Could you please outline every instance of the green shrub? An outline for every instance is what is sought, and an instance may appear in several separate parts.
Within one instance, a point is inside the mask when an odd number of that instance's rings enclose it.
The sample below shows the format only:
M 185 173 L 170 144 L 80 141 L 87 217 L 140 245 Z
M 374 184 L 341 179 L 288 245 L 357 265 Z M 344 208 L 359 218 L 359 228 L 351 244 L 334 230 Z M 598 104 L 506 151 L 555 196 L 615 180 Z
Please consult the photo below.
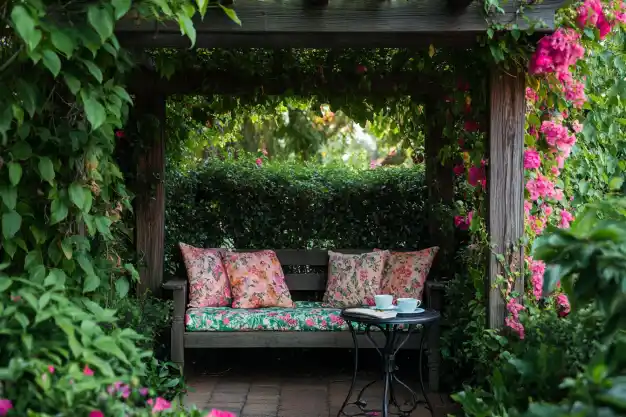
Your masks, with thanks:
M 265 163 L 261 168 L 252 160 L 235 161 L 215 159 L 193 172 L 183 173 L 172 170 L 167 174 L 166 243 L 166 273 L 176 274 L 177 263 L 172 261 L 177 255 L 176 245 L 180 241 L 201 247 L 270 248 L 400 248 L 415 249 L 427 247 L 429 240 L 427 225 L 427 190 L 422 169 L 390 168 L 360 171 L 342 167 L 328 167 Z

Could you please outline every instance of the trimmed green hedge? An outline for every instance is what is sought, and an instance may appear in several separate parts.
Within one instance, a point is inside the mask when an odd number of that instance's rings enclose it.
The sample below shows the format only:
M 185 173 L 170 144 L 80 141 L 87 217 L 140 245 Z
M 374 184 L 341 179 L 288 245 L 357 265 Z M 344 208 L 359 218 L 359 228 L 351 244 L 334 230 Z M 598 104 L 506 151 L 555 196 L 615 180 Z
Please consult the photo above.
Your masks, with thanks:
M 392 168 L 358 171 L 341 167 L 327 168 L 285 164 L 265 164 L 261 169 L 252 161 L 221 161 L 216 159 L 193 172 L 183 173 L 170 169 L 166 179 L 167 200 L 166 205 L 166 273 L 175 274 L 179 268 L 177 242 L 182 241 L 199 247 L 270 248 L 394 248 L 419 249 L 429 245 L 427 226 L 427 191 L 422 168 L 410 169 Z

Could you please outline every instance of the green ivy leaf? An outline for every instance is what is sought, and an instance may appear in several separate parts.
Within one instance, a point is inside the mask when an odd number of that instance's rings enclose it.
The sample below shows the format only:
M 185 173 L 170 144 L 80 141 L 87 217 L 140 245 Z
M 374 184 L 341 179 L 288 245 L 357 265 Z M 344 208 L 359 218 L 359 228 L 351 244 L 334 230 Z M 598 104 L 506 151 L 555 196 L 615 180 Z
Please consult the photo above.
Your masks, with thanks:
M 114 8 L 115 12 L 115 20 L 118 20 L 128 13 L 131 7 L 131 0 L 112 0 L 112 4 Z
M 71 57 L 76 46 L 74 40 L 63 31 L 61 30 L 55 30 L 50 33 L 51 40 L 53 45 L 68 58 Z
M 52 201 L 51 208 L 51 216 L 50 223 L 53 225 L 58 223 L 64 220 L 68 215 L 68 208 L 66 204 L 60 199 L 56 199 Z
M 98 66 L 94 63 L 92 61 L 84 60 L 82 61 L 90 73 L 99 83 L 103 83 L 103 76 L 102 72 Z
M 116 280 L 115 285 L 116 293 L 119 299 L 123 299 L 128 294 L 130 287 L 130 285 L 127 279 L 127 278 L 122 276 Z
M 120 98 L 130 104 L 133 104 L 132 100 L 130 96 L 125 89 L 120 86 L 115 86 L 113 89 L 114 93 Z
M 2 217 L 2 230 L 3 236 L 7 239 L 12 239 L 19 230 L 21 226 L 22 218 L 19 213 L 14 210 L 3 214 Z
M 18 184 L 21 178 L 22 174 L 22 168 L 20 164 L 15 162 L 10 162 L 6 165 L 8 166 L 10 183 L 14 186 Z
M 103 42 L 107 40 L 113 33 L 114 25 L 113 19 L 111 13 L 104 9 L 91 4 L 88 9 L 87 17 L 90 24 L 96 31 L 100 37 Z
M 83 254 L 78 254 L 75 258 L 83 271 L 88 275 L 95 275 L 95 273 L 92 265 L 89 259 Z
M 238 17 L 234 9 L 225 6 L 221 4 L 220 5 L 220 6 L 227 16 L 235 23 L 240 26 L 243 25 L 241 21 Z
M 12 147 L 10 151 L 13 158 L 17 160 L 25 160 L 30 158 L 32 154 L 32 148 L 27 142 L 22 140 L 18 142 Z
M 97 129 L 105 122 L 106 118 L 106 111 L 104 107 L 95 99 L 87 94 L 85 90 L 81 90 L 81 97 L 83 101 L 86 116 L 91 125 L 93 130 Z
M 204 17 L 206 13 L 208 6 L 209 1 L 207 0 L 196 0 L 196 3 L 198 7 L 198 10 L 201 16 Z
M 192 21 L 185 13 L 178 13 L 177 15 L 178 21 L 182 34 L 186 35 L 191 41 L 191 47 L 195 46 L 196 38 L 196 31 Z
M 84 283 L 82 294 L 95 291 L 100 285 L 100 279 L 98 276 L 94 275 L 87 275 L 87 276 Z
M 26 43 L 30 51 L 33 51 L 39 44 L 42 38 L 42 34 L 40 30 L 36 28 L 36 22 L 30 14 L 27 8 L 19 4 L 14 6 L 11 12 L 11 19 L 15 29 L 20 36 Z
M 61 245 L 61 249 L 66 259 L 71 259 L 73 254 L 71 238 L 67 237 L 62 240 Z
M 46 181 L 52 184 L 55 177 L 55 173 L 54 169 L 53 164 L 50 158 L 46 156 L 39 157 L 38 167 L 41 178 Z
M 81 83 L 77 78 L 70 74 L 66 73 L 65 75 L 64 73 L 64 79 L 71 93 L 75 95 L 78 93 L 81 87 Z
M 16 208 L 17 200 L 17 188 L 9 186 L 0 186 L 0 197 L 5 206 L 10 210 L 14 210 Z
M 61 62 L 57 54 L 53 51 L 49 49 L 43 50 L 42 62 L 51 73 L 56 78 L 60 72 L 61 68 Z
M 85 204 L 85 198 L 84 191 L 83 187 L 79 184 L 74 181 L 69 187 L 69 193 L 70 201 L 75 204 L 78 208 L 83 209 Z
M 111 236 L 110 227 L 112 223 L 110 219 L 108 217 L 102 216 L 97 216 L 95 219 L 95 224 L 98 231 L 105 236 L 109 237 Z

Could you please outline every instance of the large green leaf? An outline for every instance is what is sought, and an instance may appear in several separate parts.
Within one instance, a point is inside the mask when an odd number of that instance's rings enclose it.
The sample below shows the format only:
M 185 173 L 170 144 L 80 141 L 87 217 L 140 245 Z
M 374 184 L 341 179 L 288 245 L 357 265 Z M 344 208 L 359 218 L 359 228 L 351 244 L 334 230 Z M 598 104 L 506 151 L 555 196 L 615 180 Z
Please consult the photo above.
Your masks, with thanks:
M 50 183 L 54 181 L 55 177 L 55 173 L 53 164 L 50 158 L 46 156 L 41 156 L 39 159 L 38 167 L 41 178 L 46 181 Z
M 19 230 L 21 226 L 22 221 L 22 217 L 16 211 L 12 210 L 12 211 L 7 212 L 2 215 L 2 230 L 3 236 L 7 239 L 13 238 Z
M 91 25 L 96 31 L 100 37 L 103 42 L 107 40 L 113 33 L 114 25 L 113 18 L 110 12 L 105 9 L 95 5 L 89 6 L 87 16 L 88 16 L 88 20 Z
M 81 90 L 81 97 L 83 101 L 84 108 L 87 119 L 91 125 L 93 130 L 95 130 L 102 126 L 102 125 L 106 120 L 106 110 L 96 99 L 89 95 L 83 90 Z

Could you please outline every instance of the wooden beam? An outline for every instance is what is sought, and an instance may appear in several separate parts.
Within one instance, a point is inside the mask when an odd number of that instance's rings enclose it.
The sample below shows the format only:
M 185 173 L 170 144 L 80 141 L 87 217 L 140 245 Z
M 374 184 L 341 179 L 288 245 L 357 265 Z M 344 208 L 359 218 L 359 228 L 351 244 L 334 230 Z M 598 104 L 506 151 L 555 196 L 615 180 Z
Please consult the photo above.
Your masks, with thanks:
M 510 269 L 519 273 L 519 277 L 515 283 L 515 290 L 523 290 L 523 247 L 520 242 L 524 232 L 524 171 L 523 166 L 525 107 L 525 75 L 521 72 L 512 75 L 494 67 L 490 77 L 490 115 L 488 181 L 488 229 L 494 253 L 490 255 L 488 270 L 488 324 L 490 328 L 499 328 L 503 326 L 506 315 L 506 305 L 497 282 L 498 277 L 505 274 L 504 268 L 496 258 L 496 254 L 504 254 L 505 261 Z
M 330 96 L 337 97 L 342 94 L 362 96 L 394 96 L 399 92 L 418 97 L 426 95 L 441 95 L 441 85 L 436 79 L 425 74 L 409 72 L 393 74 L 377 74 L 359 75 L 355 73 L 335 73 L 310 75 L 298 73 L 282 73 L 273 75 L 252 76 L 235 72 L 192 70 L 186 70 L 176 73 L 168 79 L 162 78 L 156 73 L 151 71 L 142 71 L 134 74 L 129 81 L 128 88 L 137 93 L 157 93 L 166 95 L 181 94 L 211 94 L 244 96 L 265 95 L 269 96 L 273 95 Z
M 220 47 L 301 48 L 374 47 L 399 47 L 422 46 L 432 41 L 439 45 L 450 40 L 457 42 L 475 42 L 474 34 L 484 33 L 489 25 L 484 16 L 482 2 L 473 2 L 460 12 L 451 12 L 448 2 L 443 0 L 421 0 L 417 1 L 395 0 L 334 0 L 324 7 L 299 1 L 279 0 L 239 0 L 233 5 L 243 25 L 234 24 L 220 9 L 210 8 L 204 20 L 196 19 L 194 23 L 197 31 L 197 47 L 206 48 Z M 178 24 L 173 22 L 139 21 L 130 16 L 118 22 L 116 33 L 121 42 L 128 46 L 185 48 L 190 46 L 190 41 L 181 36 Z M 517 14 L 517 2 L 511 2 L 501 5 L 506 12 L 489 17 L 491 21 L 511 26 L 517 24 L 520 29 L 527 29 L 529 20 L 542 20 L 546 25 L 548 30 L 554 27 L 554 13 L 563 0 L 545 0 L 527 9 L 523 17 Z
M 136 246 L 139 259 L 139 269 L 140 281 L 138 285 L 138 294 L 144 294 L 147 290 L 156 296 L 160 295 L 163 278 L 165 205 L 164 175 L 165 167 L 165 96 L 158 94 L 142 94 L 135 96 L 134 117 L 138 124 L 137 132 L 140 138 L 137 163 L 137 174 L 135 188 Z

